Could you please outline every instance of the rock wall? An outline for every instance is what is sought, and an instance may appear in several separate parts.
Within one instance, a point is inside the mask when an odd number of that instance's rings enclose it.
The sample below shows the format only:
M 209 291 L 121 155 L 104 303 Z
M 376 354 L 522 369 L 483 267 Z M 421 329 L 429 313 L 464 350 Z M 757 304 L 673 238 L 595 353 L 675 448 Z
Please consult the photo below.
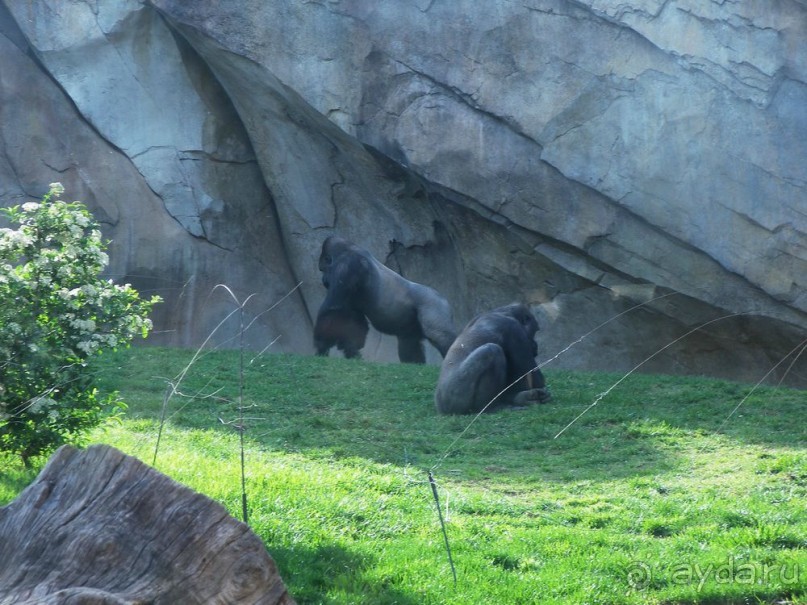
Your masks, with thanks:
M 686 0 L 529 0 L 523 3 L 428 0 L 337 0 L 318 2 L 243 0 L 101 0 L 90 2 L 0 0 L 0 204 L 9 205 L 43 194 L 49 182 L 62 181 L 70 197 L 88 202 L 112 238 L 110 275 L 167 299 L 156 316 L 155 343 L 175 345 L 234 344 L 238 301 L 246 301 L 249 346 L 310 354 L 312 318 L 324 295 L 315 264 L 321 240 L 334 231 L 363 245 L 406 277 L 435 286 L 452 302 L 460 325 L 481 310 L 518 299 L 532 304 L 540 318 L 539 349 L 544 361 L 576 342 L 548 366 L 622 371 L 645 361 L 641 370 L 709 374 L 756 382 L 781 361 L 770 379 L 807 385 L 807 355 L 785 357 L 807 339 L 807 4 L 800 0 L 749 2 Z M 394 359 L 391 339 L 374 335 L 365 350 L 366 359 Z

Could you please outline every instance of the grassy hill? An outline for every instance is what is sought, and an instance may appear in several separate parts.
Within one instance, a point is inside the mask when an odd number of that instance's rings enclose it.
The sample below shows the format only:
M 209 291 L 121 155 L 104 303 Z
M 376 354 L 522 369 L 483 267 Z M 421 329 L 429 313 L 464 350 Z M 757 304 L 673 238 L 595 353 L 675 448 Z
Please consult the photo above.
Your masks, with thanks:
M 195 354 L 191 351 L 139 348 L 104 357 L 95 368 L 105 389 L 119 390 L 130 407 L 125 420 L 94 431 L 91 441 L 108 443 L 152 463 L 162 413 L 166 420 L 156 457 L 156 468 L 223 503 L 237 517 L 241 517 L 239 414 L 244 416 L 249 522 L 276 560 L 290 592 L 299 603 L 357 604 L 604 603 L 613 604 L 694 603 L 807 603 L 807 396 L 804 391 L 752 387 L 722 381 L 633 374 L 591 407 L 622 375 L 546 372 L 555 399 L 549 405 L 474 417 L 437 417 L 431 400 L 438 368 L 282 355 L 245 356 L 242 381 L 238 351 Z M 4 461 L 0 477 L 0 504 L 10 500 L 34 475 Z M 457 575 L 454 585 L 427 472 L 437 483 Z

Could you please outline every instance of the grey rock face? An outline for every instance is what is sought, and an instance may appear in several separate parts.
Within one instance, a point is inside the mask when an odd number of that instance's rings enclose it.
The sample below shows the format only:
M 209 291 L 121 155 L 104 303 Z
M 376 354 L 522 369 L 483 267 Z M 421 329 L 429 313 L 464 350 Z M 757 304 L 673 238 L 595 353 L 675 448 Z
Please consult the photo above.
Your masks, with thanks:
M 530 303 L 540 317 L 540 355 L 546 360 L 575 343 L 547 367 L 629 370 L 643 361 L 642 370 L 705 373 L 756 381 L 807 337 L 807 6 L 794 0 L 760 4 L 690 0 L 530 0 L 526 3 L 344 0 L 319 3 L 244 1 L 109 0 L 92 3 L 6 1 L 0 12 L 2 145 L 0 194 L 5 205 L 42 193 L 47 183 L 61 179 L 70 196 L 88 202 L 113 238 L 111 273 L 164 295 L 156 342 L 199 345 L 236 305 L 221 283 L 240 301 L 256 292 L 245 312 L 259 318 L 249 331 L 250 345 L 262 349 L 280 335 L 275 350 L 311 352 L 311 319 L 323 297 L 315 263 L 320 244 L 332 232 L 355 241 L 407 277 L 436 287 L 453 303 L 459 324 L 479 312 L 517 299 Z M 394 359 L 394 342 L 378 337 L 364 349 L 366 358 Z M 791 384 L 807 384 L 806 354 L 787 373 Z M 235 325 L 225 324 L 213 339 L 222 342 L 233 335 Z
M 107 2 L 93 8 L 88 4 L 54 2 L 52 6 L 45 3 L 10 3 L 0 16 L 9 37 L 0 37 L 3 52 L 2 121 L 5 156 L 12 164 L 2 175 L 9 186 L 2 198 L 6 205 L 43 194 L 51 181 L 62 181 L 69 197 L 87 202 L 112 239 L 110 276 L 133 284 L 142 292 L 157 292 L 166 300 L 155 312 L 155 343 L 197 346 L 238 307 L 230 294 L 218 284 L 228 285 L 239 302 L 254 292 L 248 311 L 260 313 L 293 289 L 296 284 L 286 262 L 272 201 L 246 133 L 229 100 L 208 70 L 182 39 L 174 35 L 156 12 L 135 2 Z M 271 314 L 261 314 L 247 342 L 264 348 L 268 331 L 279 336 L 282 325 L 310 326 L 310 319 L 298 304 L 281 306 Z M 212 343 L 232 341 L 235 316 L 213 335 Z M 286 339 L 285 346 L 292 351 L 308 351 L 297 339 Z M 12 15 L 25 31 L 17 35 Z

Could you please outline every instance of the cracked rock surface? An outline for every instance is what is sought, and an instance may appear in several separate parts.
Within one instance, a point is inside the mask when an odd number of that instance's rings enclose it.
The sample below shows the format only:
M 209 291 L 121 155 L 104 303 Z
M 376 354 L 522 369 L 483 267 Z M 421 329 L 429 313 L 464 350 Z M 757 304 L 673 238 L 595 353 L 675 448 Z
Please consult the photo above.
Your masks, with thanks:
M 755 382 L 807 337 L 807 6 L 801 1 L 672 0 L 364 1 L 173 0 L 81 2 L 0 0 L 0 118 L 0 202 L 9 205 L 42 194 L 50 181 L 62 181 L 71 197 L 88 202 L 112 238 L 110 273 L 167 299 L 156 318 L 159 344 L 199 345 L 234 307 L 224 283 L 240 301 L 256 292 L 247 311 L 260 316 L 249 332 L 249 344 L 262 349 L 279 336 L 275 350 L 311 353 L 311 321 L 323 297 L 316 262 L 321 241 L 334 231 L 363 245 L 406 277 L 437 287 L 452 303 L 460 325 L 478 312 L 518 299 L 532 304 L 540 318 L 539 355 L 545 360 L 604 323 L 548 367 L 628 370 L 697 326 L 709 323 L 643 364 L 642 370 L 710 374 Z M 363 353 L 367 359 L 395 359 L 394 342 L 374 334 Z M 788 372 L 789 383 L 807 385 L 806 354 Z M 271 312 L 261 313 L 293 289 L 293 293 Z M 234 326 L 223 326 L 221 342 L 232 336 Z

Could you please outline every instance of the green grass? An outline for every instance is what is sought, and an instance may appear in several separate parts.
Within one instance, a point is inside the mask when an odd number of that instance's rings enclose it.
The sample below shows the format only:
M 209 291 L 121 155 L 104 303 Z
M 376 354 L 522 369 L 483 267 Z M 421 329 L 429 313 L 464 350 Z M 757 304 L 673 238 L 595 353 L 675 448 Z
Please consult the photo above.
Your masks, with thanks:
M 547 374 L 555 399 L 548 405 L 472 418 L 437 416 L 431 399 L 438 368 L 282 355 L 262 356 L 252 361 L 247 354 L 243 393 L 250 525 L 268 546 L 292 595 L 300 604 L 473 604 L 483 603 L 652 604 L 807 603 L 807 397 L 803 391 L 761 387 L 744 400 L 751 386 L 703 379 L 632 374 L 558 438 L 553 437 L 622 376 L 549 370 Z M 157 469 L 224 504 L 238 518 L 241 511 L 236 401 L 239 395 L 238 352 L 212 352 L 197 358 L 167 405 L 167 421 L 157 458 Z M 180 374 L 194 354 L 188 351 L 139 348 L 104 357 L 96 368 L 104 388 L 119 390 L 130 407 L 124 423 L 98 428 L 90 441 L 109 443 L 151 464 L 166 385 Z M 427 476 L 430 468 L 438 484 L 459 582 L 454 585 Z M 35 474 L 8 463 L 0 474 L 0 504 L 11 500 Z

